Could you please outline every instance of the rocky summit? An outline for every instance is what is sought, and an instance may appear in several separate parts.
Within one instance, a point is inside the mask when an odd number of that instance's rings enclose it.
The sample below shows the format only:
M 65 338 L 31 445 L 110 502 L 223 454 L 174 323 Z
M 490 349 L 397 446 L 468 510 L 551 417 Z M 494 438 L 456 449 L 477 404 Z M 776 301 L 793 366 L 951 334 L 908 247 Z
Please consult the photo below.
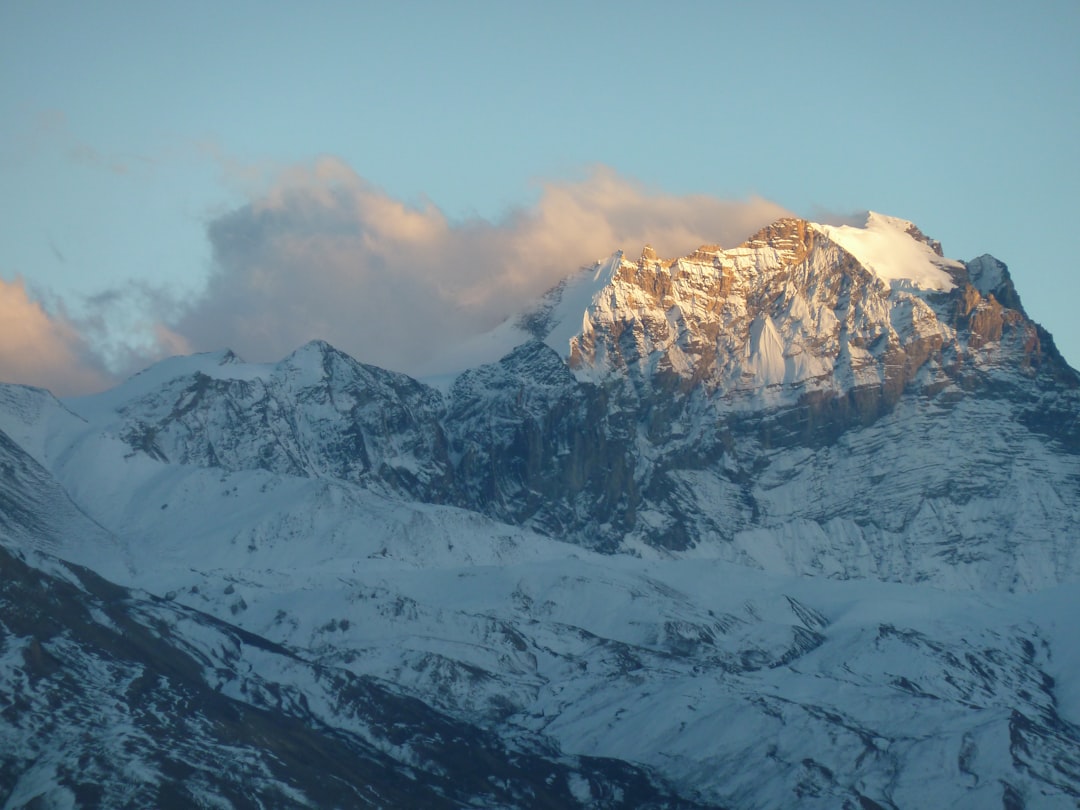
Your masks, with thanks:
M 872 213 L 860 228 L 782 219 L 731 250 L 708 244 L 681 258 L 616 253 L 572 275 L 521 314 L 460 346 L 433 349 L 432 375 L 419 379 L 371 366 L 316 340 L 275 364 L 248 364 L 228 351 L 165 360 L 103 394 L 60 401 L 40 389 L 0 386 L 0 794 L 7 806 L 424 807 L 1077 807 L 1080 791 L 1080 642 L 1070 622 L 1080 605 L 1080 379 L 1025 311 L 1005 265 L 990 256 L 957 262 L 910 222 Z

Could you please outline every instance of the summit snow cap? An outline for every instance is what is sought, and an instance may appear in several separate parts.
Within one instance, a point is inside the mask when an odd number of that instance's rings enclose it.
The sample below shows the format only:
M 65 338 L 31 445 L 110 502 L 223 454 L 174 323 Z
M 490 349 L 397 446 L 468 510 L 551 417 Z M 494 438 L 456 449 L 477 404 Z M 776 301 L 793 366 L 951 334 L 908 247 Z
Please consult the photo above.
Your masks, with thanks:
M 931 246 L 917 237 L 918 230 L 911 222 L 870 211 L 864 227 L 820 225 L 814 222 L 813 227 L 851 254 L 865 267 L 892 288 L 903 287 L 947 292 L 956 286 L 949 270 L 962 270 L 964 266 L 961 262 L 941 257 Z

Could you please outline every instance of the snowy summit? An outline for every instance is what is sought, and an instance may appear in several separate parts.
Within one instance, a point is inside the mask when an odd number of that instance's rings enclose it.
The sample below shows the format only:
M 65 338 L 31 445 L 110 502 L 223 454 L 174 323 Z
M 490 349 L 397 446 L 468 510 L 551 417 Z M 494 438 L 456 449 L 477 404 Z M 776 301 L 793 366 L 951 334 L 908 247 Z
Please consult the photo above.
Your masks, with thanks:
M 914 223 L 870 211 L 864 227 L 814 225 L 824 234 L 853 255 L 871 272 L 891 286 L 909 285 L 918 289 L 942 291 L 952 290 L 956 285 L 950 272 L 964 268 L 962 262 L 943 258 L 926 242 L 913 235 L 918 232 Z

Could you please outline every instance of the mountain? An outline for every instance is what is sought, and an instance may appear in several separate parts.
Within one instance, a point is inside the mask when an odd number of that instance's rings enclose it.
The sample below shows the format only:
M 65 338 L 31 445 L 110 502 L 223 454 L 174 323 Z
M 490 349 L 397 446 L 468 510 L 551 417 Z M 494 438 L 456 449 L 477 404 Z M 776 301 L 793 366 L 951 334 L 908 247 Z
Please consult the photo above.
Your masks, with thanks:
M 1005 265 L 988 256 L 959 263 L 909 222 L 872 213 L 861 229 L 782 219 L 733 250 L 710 245 L 671 261 L 646 248 L 636 262 L 619 252 L 569 277 L 527 311 L 465 345 L 433 352 L 431 375 L 420 380 L 364 364 L 317 340 L 275 364 L 247 364 L 228 351 L 165 360 L 106 393 L 61 402 L 39 389 L 0 387 L 0 543 L 4 568 L 0 679 L 13 699 L 0 708 L 0 793 L 11 807 L 37 802 L 206 803 L 216 806 L 374 806 L 1075 807 L 1080 797 L 1080 649 L 1069 621 L 1080 603 L 1080 379 L 1024 310 Z

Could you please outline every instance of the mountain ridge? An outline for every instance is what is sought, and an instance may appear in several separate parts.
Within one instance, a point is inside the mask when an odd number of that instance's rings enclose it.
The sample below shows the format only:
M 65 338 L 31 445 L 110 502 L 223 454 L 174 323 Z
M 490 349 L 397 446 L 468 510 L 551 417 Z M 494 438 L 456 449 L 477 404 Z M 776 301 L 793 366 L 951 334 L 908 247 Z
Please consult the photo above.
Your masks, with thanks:
M 786 538 L 796 525 L 816 549 L 829 523 L 876 561 L 868 570 L 828 544 L 810 554 L 811 574 L 820 564 L 845 575 L 906 579 L 942 576 L 934 557 L 951 554 L 991 577 L 985 558 L 1013 559 L 1000 530 L 987 536 L 986 508 L 1054 558 L 1052 581 L 1076 573 L 1076 555 L 1046 548 L 1047 536 L 1068 536 L 1076 513 L 1053 504 L 1077 503 L 1069 484 L 1078 460 L 1077 379 L 1043 330 L 994 295 L 1020 306 L 1005 265 L 984 257 L 968 265 L 940 258 L 955 283 L 950 289 L 922 289 L 923 267 L 909 284 L 895 268 L 881 278 L 832 240 L 825 226 L 783 219 L 732 251 L 693 252 L 690 259 L 627 261 L 620 252 L 562 284 L 500 340 L 515 345 L 499 359 L 463 372 L 441 388 L 355 361 L 322 341 L 313 341 L 276 364 L 244 365 L 230 355 L 209 355 L 190 361 L 198 368 L 140 395 L 146 382 L 134 377 L 131 399 L 123 391 L 78 401 L 79 407 L 99 408 L 129 451 L 184 464 L 336 478 L 426 502 L 452 504 L 598 549 L 649 547 L 680 552 L 703 546 L 732 559 L 765 564 L 753 548 L 765 529 L 771 551 L 795 562 Z M 905 471 L 995 419 L 1006 425 L 1004 444 L 966 451 L 985 486 L 947 485 L 949 465 L 940 459 L 928 469 L 943 489 L 925 492 Z M 998 488 L 1019 477 L 1036 491 L 1041 476 L 1057 484 L 1029 501 L 1028 529 L 993 503 Z M 919 262 L 939 261 L 931 244 L 908 234 L 909 222 L 874 215 L 887 245 L 903 238 L 917 245 Z M 888 470 L 845 435 L 865 431 L 867 447 L 885 440 L 905 461 Z M 818 474 L 840 475 L 862 496 L 846 499 L 814 494 Z M 918 560 L 909 559 L 914 533 L 936 539 Z M 873 514 L 863 506 L 871 492 L 887 492 L 885 513 Z M 1018 572 L 1010 587 L 1039 587 L 1044 578 Z M 185 364 L 174 359 L 145 373 L 152 381 Z M 570 337 L 566 323 L 587 299 L 579 330 Z M 801 453 L 800 468 L 783 472 L 785 450 Z M 1050 446 L 1031 436 L 1053 437 Z

